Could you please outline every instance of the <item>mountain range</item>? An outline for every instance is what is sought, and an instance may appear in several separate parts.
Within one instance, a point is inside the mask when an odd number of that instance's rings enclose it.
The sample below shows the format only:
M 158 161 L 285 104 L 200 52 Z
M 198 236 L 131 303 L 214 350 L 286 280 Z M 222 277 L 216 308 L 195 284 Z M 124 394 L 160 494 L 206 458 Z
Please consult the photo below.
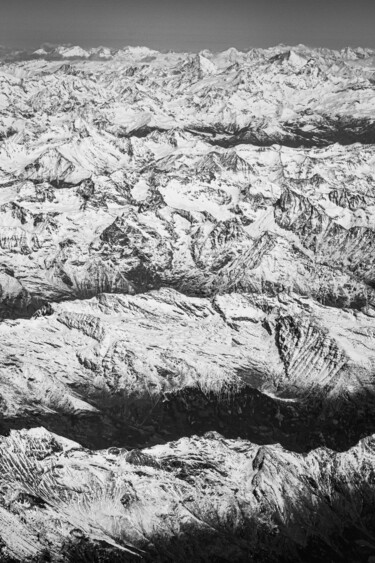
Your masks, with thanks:
M 32 52 L 0 48 L 0 560 L 6 562 L 77 561 L 230 562 L 375 562 L 374 464 L 375 460 L 375 49 L 349 48 L 340 51 L 285 45 L 241 52 L 233 48 L 221 53 L 161 53 L 144 47 L 88 48 L 46 45 Z

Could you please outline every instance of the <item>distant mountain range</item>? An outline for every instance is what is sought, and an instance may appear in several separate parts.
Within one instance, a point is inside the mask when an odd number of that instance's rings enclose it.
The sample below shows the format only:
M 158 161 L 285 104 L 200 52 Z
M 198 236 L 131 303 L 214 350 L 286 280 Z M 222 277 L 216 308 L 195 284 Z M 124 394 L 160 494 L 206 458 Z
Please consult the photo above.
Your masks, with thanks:
M 0 57 L 9 60 L 19 60 L 33 58 L 40 58 L 48 60 L 62 60 L 66 59 L 75 60 L 97 59 L 102 60 L 110 60 L 130 55 L 141 56 L 155 55 L 159 51 L 143 46 L 128 46 L 121 48 L 111 48 L 102 46 L 98 47 L 82 48 L 81 46 L 69 44 L 57 45 L 47 43 L 36 49 L 25 49 L 9 48 L 0 45 Z M 314 48 L 303 45 L 291 46 L 281 44 L 276 46 L 268 48 L 249 48 L 244 51 L 240 51 L 234 48 L 231 48 L 221 54 L 225 55 L 230 53 L 233 58 L 240 54 L 250 56 L 257 53 L 266 57 L 279 56 L 287 53 L 291 50 L 304 56 L 309 56 L 319 54 L 323 56 L 347 60 L 363 60 L 375 56 L 375 49 L 365 48 L 359 47 L 355 48 L 349 47 L 339 50 L 324 48 Z M 201 53 L 208 58 L 214 57 L 217 54 L 204 49 Z

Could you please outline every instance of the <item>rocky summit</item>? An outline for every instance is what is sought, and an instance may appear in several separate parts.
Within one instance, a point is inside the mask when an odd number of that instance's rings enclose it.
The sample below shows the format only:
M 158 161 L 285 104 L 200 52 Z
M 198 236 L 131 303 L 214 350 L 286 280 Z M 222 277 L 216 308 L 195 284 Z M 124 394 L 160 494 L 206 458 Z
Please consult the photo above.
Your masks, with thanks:
M 311 49 L 303 45 L 211 53 L 160 53 L 144 47 L 84 49 L 74 45 L 47 46 L 31 52 L 0 48 L 0 561 L 7 563 L 112 563 L 334 562 L 374 563 L 375 553 L 375 49 Z

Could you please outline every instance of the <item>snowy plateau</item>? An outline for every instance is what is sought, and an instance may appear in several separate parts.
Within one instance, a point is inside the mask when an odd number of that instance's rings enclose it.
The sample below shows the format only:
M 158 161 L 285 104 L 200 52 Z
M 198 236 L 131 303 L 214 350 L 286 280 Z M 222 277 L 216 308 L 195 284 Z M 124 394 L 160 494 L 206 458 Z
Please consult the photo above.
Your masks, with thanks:
M 162 53 L 143 47 L 115 49 L 44 45 L 33 53 L 0 48 L 0 561 L 6 563 L 79 562 L 232 563 L 375 562 L 375 151 L 375 51 L 359 48 L 338 51 L 285 46 L 241 52 L 233 48 L 221 53 Z

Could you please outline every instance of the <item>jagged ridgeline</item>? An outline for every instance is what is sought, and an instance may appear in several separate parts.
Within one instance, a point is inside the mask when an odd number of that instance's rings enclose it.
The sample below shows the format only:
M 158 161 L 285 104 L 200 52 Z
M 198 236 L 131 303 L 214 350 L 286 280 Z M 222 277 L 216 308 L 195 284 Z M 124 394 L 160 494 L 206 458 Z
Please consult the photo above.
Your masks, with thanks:
M 375 561 L 374 509 L 375 357 L 375 51 L 364 49 L 312 49 L 302 46 L 215 53 L 160 53 L 143 47 L 120 49 L 45 46 L 32 53 L 0 48 L 0 562 L 150 562 L 371 563 Z

